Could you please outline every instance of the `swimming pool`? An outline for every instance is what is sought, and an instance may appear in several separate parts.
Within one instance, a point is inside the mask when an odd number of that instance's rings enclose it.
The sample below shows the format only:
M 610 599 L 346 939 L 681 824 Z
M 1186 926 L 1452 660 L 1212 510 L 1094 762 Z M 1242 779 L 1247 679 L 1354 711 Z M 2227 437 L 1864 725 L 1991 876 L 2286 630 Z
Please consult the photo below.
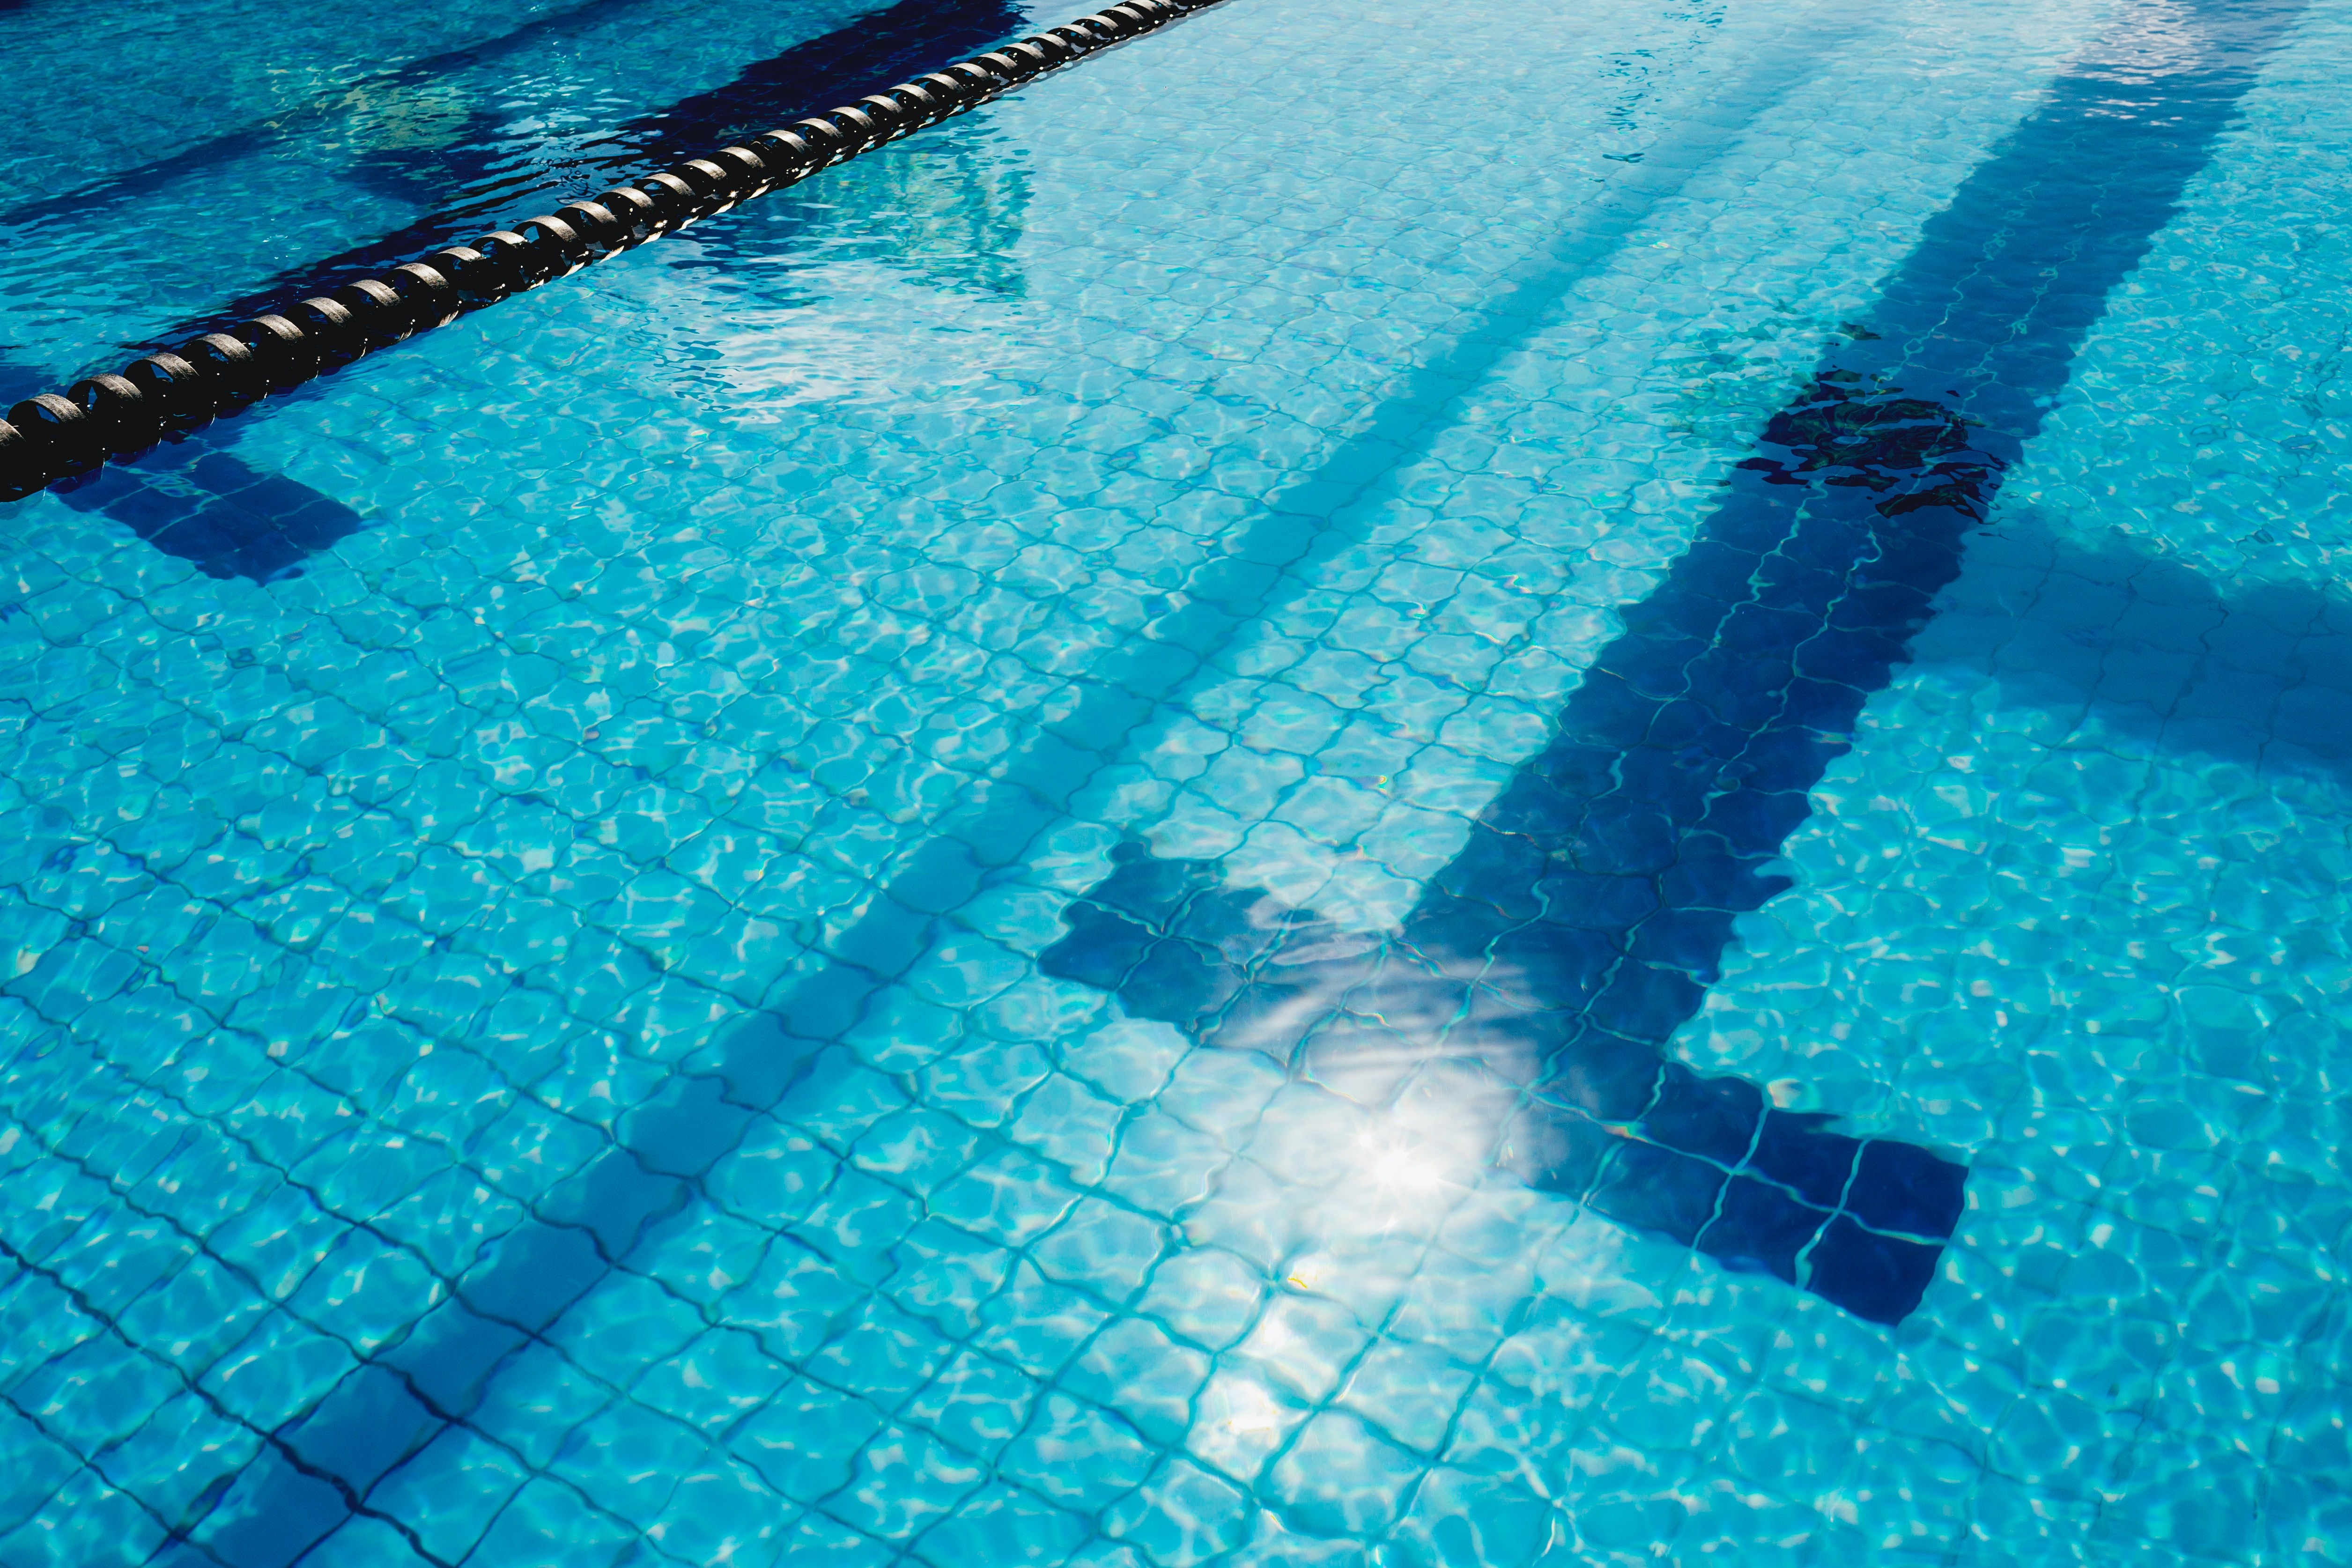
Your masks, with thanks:
M 0 1080 L 0 1563 L 1454 1564 L 1617 1562 L 2328 1562 L 2349 1554 L 2341 1116 L 2352 615 L 2333 583 L 2347 515 L 2345 8 L 2248 0 L 1553 7 L 1234 0 L 944 126 L 368 360 L 151 456 L 5 508 L 6 1068 Z M 601 164 L 823 82 L 862 90 L 1063 18 L 973 0 L 793 5 L 754 18 L 656 0 L 447 8 L 377 22 L 223 0 L 153 23 L 34 0 L 0 14 L 20 159 L 0 180 L 0 375 L 10 402 L 390 245 L 418 251 L 594 187 Z M 129 129 L 92 84 L 161 72 L 187 84 Z

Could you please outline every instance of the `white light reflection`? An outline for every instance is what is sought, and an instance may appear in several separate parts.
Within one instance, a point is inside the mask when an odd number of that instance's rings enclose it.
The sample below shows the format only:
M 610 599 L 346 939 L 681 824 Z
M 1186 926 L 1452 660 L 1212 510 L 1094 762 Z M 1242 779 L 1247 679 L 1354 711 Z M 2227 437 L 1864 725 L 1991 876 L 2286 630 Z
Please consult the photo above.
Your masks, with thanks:
M 1200 1397 L 1197 1418 L 1185 1444 L 1193 1457 L 1226 1474 L 1244 1479 L 1254 1477 L 1308 1412 L 1276 1394 L 1244 1371 L 1220 1370 Z
M 1445 1174 L 1442 1163 L 1424 1148 L 1391 1133 L 1367 1134 L 1362 1141 L 1375 1187 L 1384 1194 L 1416 1194 L 1430 1191 L 1443 1184 Z
M 1216 1045 L 1258 1049 L 1286 1063 L 1295 1078 L 1322 1092 L 1295 1095 L 1263 1124 L 1252 1158 L 1303 1189 L 1291 1223 L 1293 1288 L 1318 1289 L 1299 1276 L 1300 1259 L 1328 1251 L 1351 1238 L 1435 1235 L 1451 1213 L 1490 1180 L 1517 1186 L 1518 1177 L 1494 1170 L 1513 1112 L 1543 1067 L 1530 1022 L 1535 1005 L 1514 972 L 1485 967 L 1463 970 L 1360 937 L 1286 951 L 1265 977 L 1284 989 L 1283 1004 L 1219 1029 Z

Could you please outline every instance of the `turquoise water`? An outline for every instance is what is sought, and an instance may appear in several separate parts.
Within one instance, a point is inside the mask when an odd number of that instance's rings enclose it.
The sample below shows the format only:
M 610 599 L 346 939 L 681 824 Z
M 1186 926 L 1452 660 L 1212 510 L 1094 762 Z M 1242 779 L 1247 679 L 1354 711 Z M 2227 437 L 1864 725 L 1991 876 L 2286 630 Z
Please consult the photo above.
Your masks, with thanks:
M 2343 1117 L 2352 606 L 2346 604 L 2350 12 L 2205 3 L 1536 6 L 1234 1 L 919 137 L 367 361 L 106 480 L 0 509 L 0 1564 L 873 1563 L 2298 1563 L 2352 1557 Z M 879 14 L 812 5 L 751 17 L 651 1 L 349 20 L 227 4 L 142 26 L 38 0 L 0 13 L 1 100 L 26 134 L 0 195 L 0 374 L 18 397 L 510 179 L 520 200 L 594 142 Z M 1798 497 L 1812 521 L 1775 558 L 1811 566 L 1857 517 L 1864 569 L 1801 632 L 1859 628 L 1887 562 L 1924 607 L 1888 638 L 1727 742 L 1610 739 L 1597 704 L 1687 620 L 1695 575 L 1756 509 Z M 1655 891 L 1657 920 L 1565 920 L 1611 967 L 1509 942 L 1568 911 L 1563 864 Z M 1820 432 L 1893 380 L 1924 436 L 1809 481 Z M 1717 802 L 1748 798 L 1784 719 L 1811 747 L 1761 827 L 1675 815 L 1680 766 Z M 236 497 L 341 521 L 228 552 L 188 531 Z M 1638 809 L 1561 849 L 1531 820 L 1531 782 Z M 125 128 L 91 83 L 147 68 L 205 85 Z M 1751 1108 L 1732 1155 L 1664 1115 L 1696 1084 Z M 1873 1158 L 1951 1173 L 1956 1212 L 1872 1195 Z M 1675 668 L 1769 668 L 1749 622 L 1722 620 Z M 1787 1146 L 1865 1148 L 1823 1197 L 1770 1156 Z M 1913 329 L 1932 287 L 2032 304 Z M 1734 1210 L 1762 1185 L 1811 1216 L 1801 1244 Z M 1569 742 L 1617 745 L 1606 784 L 1565 784 Z M 1619 982 L 1645 963 L 1676 985 L 1635 1022 Z M 1588 1083 L 1636 1058 L 1652 1076 L 1630 1111 Z M 1578 1128 L 1617 1134 L 1576 1177 Z

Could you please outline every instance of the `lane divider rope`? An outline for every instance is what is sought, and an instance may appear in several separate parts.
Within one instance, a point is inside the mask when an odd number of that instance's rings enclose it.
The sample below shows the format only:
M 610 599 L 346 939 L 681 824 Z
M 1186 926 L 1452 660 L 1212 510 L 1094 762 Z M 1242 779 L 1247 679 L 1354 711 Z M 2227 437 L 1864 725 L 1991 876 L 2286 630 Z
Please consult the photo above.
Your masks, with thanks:
M 1076 61 L 1207 8 L 1219 0 L 1120 0 L 1104 10 L 784 127 L 764 132 L 463 245 L 438 250 L 333 290 L 136 360 L 118 374 L 100 374 L 16 404 L 0 423 L 0 501 L 21 499 L 56 482 L 140 453 L 400 342 L 789 185 L 971 110 Z

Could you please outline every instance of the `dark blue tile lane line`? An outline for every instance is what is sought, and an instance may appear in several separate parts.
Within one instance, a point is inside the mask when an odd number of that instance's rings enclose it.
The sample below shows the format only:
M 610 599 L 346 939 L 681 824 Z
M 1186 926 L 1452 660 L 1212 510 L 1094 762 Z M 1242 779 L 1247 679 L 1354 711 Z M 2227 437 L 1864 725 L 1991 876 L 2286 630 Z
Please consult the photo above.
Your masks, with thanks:
M 163 446 L 128 462 L 114 464 L 53 487 L 53 493 L 69 508 L 119 521 L 156 549 L 190 563 L 213 578 L 244 577 L 263 584 L 299 574 L 304 561 L 366 526 L 366 518 L 354 509 L 285 475 L 257 468 L 228 450 L 225 431 Z
M 141 455 L 52 486 L 49 492 L 72 509 L 118 521 L 152 546 L 192 563 L 208 576 L 268 582 L 299 574 L 303 561 L 366 526 L 366 518 L 353 508 L 298 481 L 249 464 L 230 449 L 249 424 L 229 419 Z M 46 388 L 39 375 L 0 359 L 0 408 Z
M 1339 959 L 1322 923 L 1249 890 L 1222 889 L 1213 865 L 1153 860 L 1139 851 L 1069 910 L 1070 934 L 1044 956 L 1047 972 L 1117 991 L 1130 1012 L 1175 1023 L 1201 1038 L 1343 1072 L 1350 1050 L 1471 1056 L 1524 1086 L 1498 1156 L 1534 1184 L 1741 1268 L 1767 1271 L 1876 1323 L 1897 1323 L 1916 1309 L 1963 1207 L 1964 1169 L 1904 1142 L 1843 1137 L 1737 1079 L 1704 1078 L 1662 1058 L 1718 974 L 1734 921 L 1790 884 L 1769 869 L 1830 763 L 1846 752 L 1867 694 L 1885 687 L 1959 566 L 1962 547 L 2057 391 L 2111 289 L 2139 262 L 2299 5 L 2253 3 L 2199 7 L 2181 58 L 2138 69 L 2130 17 L 1970 175 L 1890 280 L 1866 323 L 1832 347 L 1801 394 L 1774 417 L 1688 550 L 1597 659 L 1560 715 L 1557 738 L 1519 770 L 1390 942 Z

